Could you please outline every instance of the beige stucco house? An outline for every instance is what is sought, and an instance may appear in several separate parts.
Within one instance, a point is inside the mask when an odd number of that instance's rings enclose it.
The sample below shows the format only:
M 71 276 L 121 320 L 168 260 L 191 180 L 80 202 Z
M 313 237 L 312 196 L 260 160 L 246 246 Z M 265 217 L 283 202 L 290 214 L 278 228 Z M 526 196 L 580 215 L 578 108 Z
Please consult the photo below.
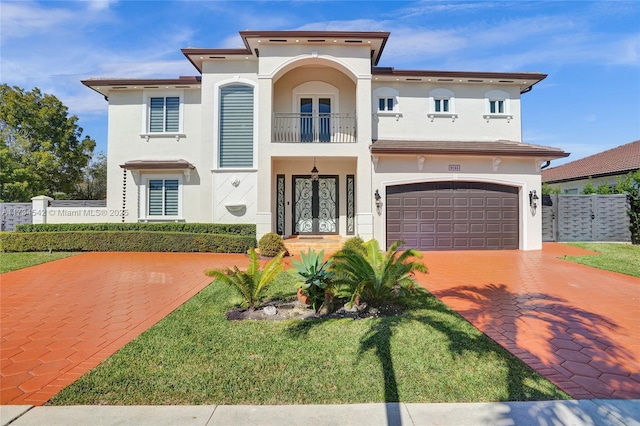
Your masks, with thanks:
M 170 79 L 88 79 L 82 83 L 103 95 L 109 104 L 108 155 L 108 210 L 123 212 L 112 220 L 241 223 L 256 223 L 258 236 L 274 231 L 286 237 L 298 235 L 352 235 L 378 239 L 383 247 L 402 238 L 407 246 L 425 250 L 478 249 L 541 249 L 541 217 L 533 192 L 540 194 L 540 167 L 550 160 L 568 155 L 563 150 L 523 143 L 521 128 L 521 96 L 545 78 L 545 74 L 408 70 L 376 67 L 390 33 L 381 32 L 287 31 L 242 31 L 243 49 L 188 48 L 181 50 L 200 75 Z

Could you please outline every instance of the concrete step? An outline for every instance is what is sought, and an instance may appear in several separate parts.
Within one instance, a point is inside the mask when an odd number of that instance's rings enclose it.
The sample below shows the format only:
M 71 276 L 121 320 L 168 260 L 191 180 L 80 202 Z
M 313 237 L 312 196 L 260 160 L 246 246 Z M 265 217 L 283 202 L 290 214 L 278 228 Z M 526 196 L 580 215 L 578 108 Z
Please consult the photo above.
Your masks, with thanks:
M 291 255 L 298 255 L 302 252 L 306 252 L 310 249 L 317 251 L 324 250 L 325 254 L 332 254 L 340 250 L 344 241 L 348 239 L 341 236 L 297 236 L 295 237 L 291 237 L 284 240 L 284 244 Z

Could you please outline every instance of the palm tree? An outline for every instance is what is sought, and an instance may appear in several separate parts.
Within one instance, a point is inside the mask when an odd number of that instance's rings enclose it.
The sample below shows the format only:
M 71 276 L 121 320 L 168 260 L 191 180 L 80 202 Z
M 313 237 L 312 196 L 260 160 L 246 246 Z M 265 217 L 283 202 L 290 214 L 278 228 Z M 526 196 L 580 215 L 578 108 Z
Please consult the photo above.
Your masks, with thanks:
M 233 269 L 227 268 L 223 270 L 207 270 L 206 274 L 215 278 L 215 282 L 220 282 L 234 288 L 240 295 L 248 306 L 249 310 L 254 310 L 255 306 L 261 302 L 261 296 L 263 292 L 275 279 L 283 269 L 282 259 L 285 253 L 284 251 L 280 253 L 272 259 L 260 271 L 260 266 L 255 249 L 251 248 L 249 254 L 250 261 L 247 271 L 240 271 L 236 265 Z
M 385 301 L 402 293 L 403 289 L 412 290 L 416 283 L 414 276 L 415 271 L 427 273 L 426 265 L 415 259 L 423 258 L 418 250 L 408 249 L 400 253 L 398 247 L 405 242 L 401 241 L 395 242 L 386 253 L 380 250 L 378 242 L 373 239 L 363 244 L 364 251 L 345 248 L 334 255 L 334 263 L 332 268 L 336 275 L 335 282 L 348 288 L 351 294 L 350 302 L 352 305 L 357 298 L 367 301 L 373 306 L 379 306 Z

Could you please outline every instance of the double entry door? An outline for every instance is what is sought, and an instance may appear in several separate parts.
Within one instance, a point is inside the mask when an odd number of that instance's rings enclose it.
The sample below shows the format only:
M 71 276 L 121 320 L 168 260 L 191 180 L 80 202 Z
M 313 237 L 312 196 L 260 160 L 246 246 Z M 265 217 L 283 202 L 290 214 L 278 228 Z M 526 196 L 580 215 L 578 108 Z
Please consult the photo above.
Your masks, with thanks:
M 316 181 L 309 176 L 293 176 L 293 210 L 292 214 L 294 234 L 300 235 L 309 234 L 338 234 L 338 176 L 320 175 Z
M 331 97 L 308 96 L 304 96 L 299 98 L 301 142 L 331 142 Z

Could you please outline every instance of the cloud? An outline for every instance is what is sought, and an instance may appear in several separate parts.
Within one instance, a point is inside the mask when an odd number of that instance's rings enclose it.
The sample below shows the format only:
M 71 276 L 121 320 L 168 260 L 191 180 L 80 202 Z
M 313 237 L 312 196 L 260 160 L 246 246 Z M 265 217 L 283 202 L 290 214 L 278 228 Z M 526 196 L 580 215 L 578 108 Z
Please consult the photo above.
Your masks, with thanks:
M 30 38 L 37 34 L 44 34 L 56 27 L 62 26 L 72 22 L 75 14 L 70 10 L 59 8 L 44 8 L 32 2 L 5 2 L 0 2 L 0 10 L 2 29 L 0 33 L 0 37 L 3 41 L 9 38 Z

